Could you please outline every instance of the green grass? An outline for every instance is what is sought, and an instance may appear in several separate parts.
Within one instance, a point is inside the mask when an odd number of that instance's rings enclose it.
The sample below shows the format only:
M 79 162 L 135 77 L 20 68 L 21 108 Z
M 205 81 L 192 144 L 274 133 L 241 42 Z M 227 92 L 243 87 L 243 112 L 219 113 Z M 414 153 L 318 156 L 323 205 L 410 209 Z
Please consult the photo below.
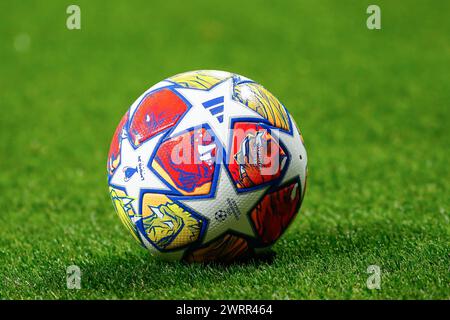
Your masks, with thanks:
M 444 1 L 294 1 L 290 2 L 232 1 L 175 3 L 167 1 L 111 1 L 107 2 L 77 1 L 82 11 L 82 31 L 68 31 L 65 27 L 67 1 L 9 1 L 0 2 L 0 208 L 0 299 L 63 298 L 228 299 L 232 298 L 317 299 L 357 298 L 368 299 L 450 299 L 450 171 L 449 167 L 450 123 L 450 83 L 449 3 Z M 228 266 L 206 266 L 159 262 L 136 245 L 118 219 L 108 198 L 105 163 L 111 136 L 121 116 L 135 98 L 151 85 L 175 73 L 196 69 L 222 69 L 245 75 L 263 84 L 279 97 L 295 117 L 304 135 L 309 158 L 308 190 L 298 218 L 274 248 L 275 256 L 271 261 L 256 261 Z M 382 30 L 370 31 L 365 26 L 367 5 L 380 4 L 382 12 Z M 72 264 L 79 265 L 83 273 L 81 290 L 66 290 L 66 267 Z M 367 267 L 372 264 L 380 265 L 382 274 L 380 291 L 366 289 Z M 29 50 L 15 51 L 14 38 L 25 33 L 31 38 Z

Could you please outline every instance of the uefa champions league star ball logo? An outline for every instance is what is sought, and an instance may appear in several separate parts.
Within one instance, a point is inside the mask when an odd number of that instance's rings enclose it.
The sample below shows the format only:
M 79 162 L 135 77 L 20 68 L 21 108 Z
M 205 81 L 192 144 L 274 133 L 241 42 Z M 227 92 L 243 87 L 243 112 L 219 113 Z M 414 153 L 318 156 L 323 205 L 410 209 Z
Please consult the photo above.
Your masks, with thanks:
M 216 220 L 221 221 L 221 222 L 225 220 L 227 216 L 228 215 L 226 211 L 222 210 L 218 210 L 214 215 Z
M 256 249 L 270 246 L 282 235 L 297 213 L 304 195 L 307 171 L 307 158 L 301 135 L 292 117 L 282 103 L 265 88 L 252 80 L 233 73 L 205 70 L 179 74 L 157 83 L 145 92 L 133 103 L 120 122 L 113 137 L 108 158 L 108 181 L 114 206 L 121 220 L 139 243 L 155 255 L 167 259 L 182 259 L 193 262 L 218 260 L 228 261 L 252 254 Z

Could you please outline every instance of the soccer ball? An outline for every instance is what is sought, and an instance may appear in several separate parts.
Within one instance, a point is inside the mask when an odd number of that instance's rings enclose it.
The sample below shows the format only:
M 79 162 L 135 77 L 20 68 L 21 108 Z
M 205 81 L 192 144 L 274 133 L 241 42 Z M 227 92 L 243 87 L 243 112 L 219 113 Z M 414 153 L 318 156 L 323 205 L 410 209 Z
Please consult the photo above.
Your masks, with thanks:
M 123 223 L 139 243 L 153 254 L 169 260 L 184 260 L 189 262 L 228 261 L 251 256 L 272 246 L 283 233 L 296 215 L 305 193 L 307 170 L 307 157 L 301 134 L 292 117 L 281 102 L 261 85 L 240 75 L 221 71 L 202 70 L 179 74 L 157 83 L 145 92 L 133 103 L 120 122 L 114 134 L 110 148 L 107 164 L 109 191 L 115 210 Z

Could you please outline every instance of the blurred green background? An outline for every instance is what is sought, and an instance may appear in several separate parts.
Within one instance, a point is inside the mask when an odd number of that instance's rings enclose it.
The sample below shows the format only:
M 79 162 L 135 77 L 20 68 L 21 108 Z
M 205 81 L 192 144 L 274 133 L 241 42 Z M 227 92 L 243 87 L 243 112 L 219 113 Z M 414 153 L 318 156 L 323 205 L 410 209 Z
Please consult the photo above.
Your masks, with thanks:
M 58 298 L 233 299 L 339 299 L 450 298 L 450 216 L 449 177 L 450 28 L 449 1 L 142 1 L 0 1 L 0 9 L 0 253 L 0 299 Z M 218 69 L 239 73 L 263 84 L 286 105 L 303 131 L 309 158 L 308 190 L 298 218 L 274 248 L 275 259 L 228 266 L 187 265 L 157 261 L 136 245 L 116 216 L 107 194 L 106 161 L 111 136 L 121 117 L 132 102 L 151 85 L 173 74 L 195 69 Z M 73 263 L 82 268 L 82 290 L 66 289 L 66 268 Z M 81 30 L 66 29 L 66 7 L 72 3 L 81 7 Z M 381 9 L 381 30 L 367 30 L 367 5 L 376 3 Z M 368 265 L 381 266 L 381 290 L 369 290 L 366 285 Z

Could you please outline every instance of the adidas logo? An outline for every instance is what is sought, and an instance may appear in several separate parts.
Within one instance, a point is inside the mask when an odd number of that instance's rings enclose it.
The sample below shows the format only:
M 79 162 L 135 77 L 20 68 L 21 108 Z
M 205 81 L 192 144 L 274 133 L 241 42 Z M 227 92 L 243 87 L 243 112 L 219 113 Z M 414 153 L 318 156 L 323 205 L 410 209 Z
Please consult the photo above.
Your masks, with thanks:
M 206 110 L 207 108 L 211 114 L 216 117 L 220 124 L 221 123 L 223 122 L 224 104 L 224 96 L 220 96 L 220 97 L 215 98 L 202 103 L 202 104 Z

